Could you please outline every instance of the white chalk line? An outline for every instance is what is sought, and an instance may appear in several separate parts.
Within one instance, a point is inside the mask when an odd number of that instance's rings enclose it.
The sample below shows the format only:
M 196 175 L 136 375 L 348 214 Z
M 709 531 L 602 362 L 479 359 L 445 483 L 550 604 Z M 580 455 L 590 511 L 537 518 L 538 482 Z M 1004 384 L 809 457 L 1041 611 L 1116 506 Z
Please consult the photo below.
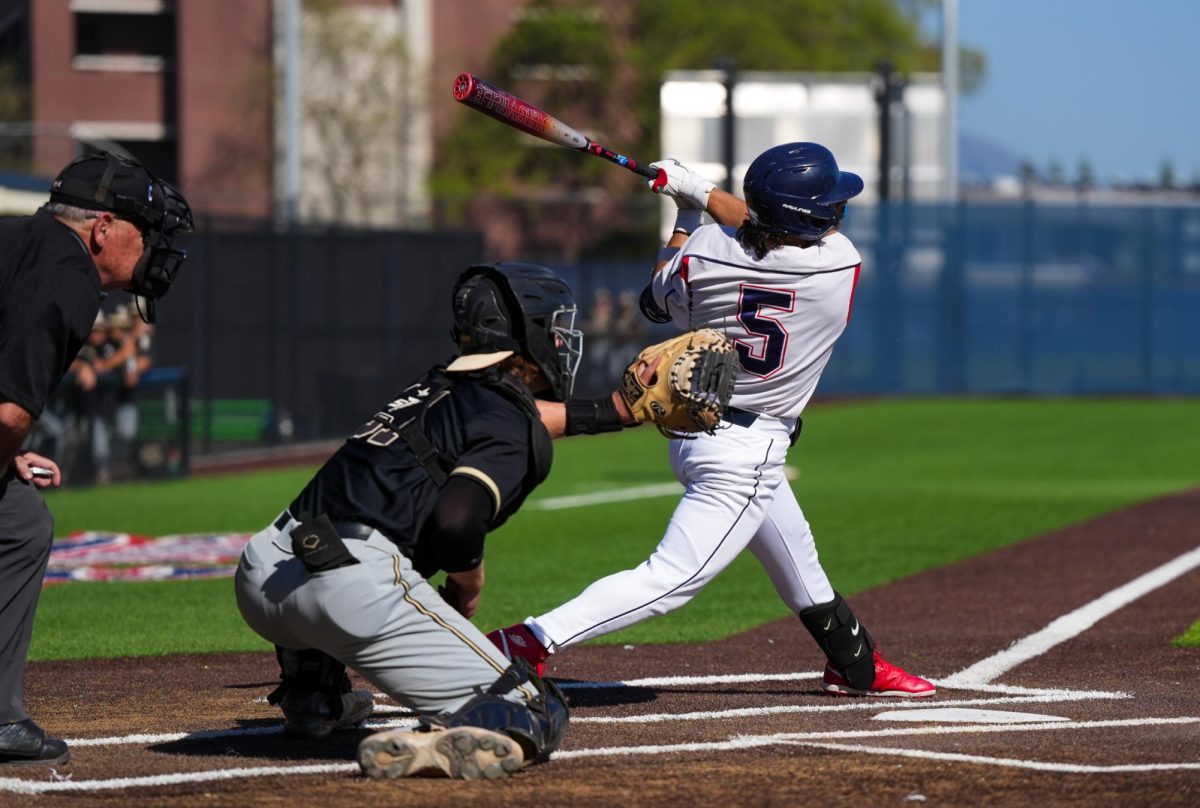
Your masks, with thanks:
M 572 716 L 571 724 L 644 724 L 701 721 L 735 718 L 748 718 L 778 715 L 878 711 L 882 709 L 911 710 L 930 708 L 971 707 L 1007 704 L 1041 704 L 1065 702 L 1132 698 L 1128 694 L 1114 693 L 1091 693 L 1082 692 L 1024 696 L 1008 696 L 989 698 L 938 700 L 918 699 L 894 700 L 885 705 L 876 700 L 857 700 L 825 705 L 786 705 L 762 707 L 732 708 L 726 710 L 641 714 L 625 716 Z M 391 729 L 414 724 L 411 715 L 403 718 L 365 722 L 364 726 L 375 729 Z
M 590 492 L 585 494 L 558 496 L 529 502 L 525 508 L 537 510 L 554 510 L 620 502 L 672 495 L 677 496 L 683 493 L 683 487 L 679 482 L 673 482 L 650 484 Z
M 1131 694 L 1119 691 L 1100 691 L 1032 688 L 992 684 L 971 684 L 958 689 L 1005 695 L 999 698 L 930 701 L 926 699 L 886 699 L 887 707 L 900 709 L 936 706 L 941 707 L 1012 703 L 1042 703 L 1075 701 L 1129 699 Z M 633 723 L 767 715 L 781 713 L 870 711 L 886 706 L 879 699 L 838 699 L 829 696 L 829 705 L 792 705 L 705 712 L 652 714 L 626 717 L 576 716 L 571 719 L 573 723 Z M 820 672 L 803 672 L 664 677 L 602 682 L 566 682 L 559 685 L 564 690 L 593 690 L 674 686 L 679 687 L 720 684 L 787 682 L 816 679 Z M 279 723 L 268 726 L 151 734 L 146 733 L 94 738 L 66 739 L 69 746 L 82 747 L 160 744 L 181 741 L 194 741 L 281 734 L 283 729 Z M 390 729 L 412 724 L 417 715 L 406 708 L 389 704 L 376 704 L 375 715 L 395 715 L 393 719 L 365 721 L 363 726 L 368 729 Z M 383 693 L 372 693 L 376 701 L 391 700 Z M 266 703 L 260 697 L 254 703 Z
M 647 745 L 620 747 L 605 747 L 555 752 L 555 759 L 661 754 L 685 751 L 719 751 L 804 742 L 842 739 L 952 735 L 956 734 L 1043 731 L 1195 724 L 1200 723 L 1200 716 L 1124 719 L 1072 722 L 1036 722 L 1021 724 L 973 724 L 965 725 L 829 731 L 736 736 L 723 741 L 662 745 Z
M 769 707 L 735 708 L 716 711 L 702 711 L 682 713 L 662 713 L 631 716 L 591 716 L 573 717 L 570 723 L 623 724 L 638 724 L 683 721 L 693 721 L 795 714 L 828 713 L 859 711 L 878 711 L 882 709 L 905 709 L 957 707 L 1005 704 L 1037 704 L 1092 700 L 1098 697 L 1090 695 L 1054 695 L 1050 696 L 1022 696 L 951 700 L 905 699 L 884 705 L 875 700 L 867 702 L 860 701 L 836 705 L 784 705 Z
M 293 766 L 240 768 L 177 773 L 103 780 L 79 780 L 33 781 L 10 778 L 0 778 L 0 790 L 33 795 L 50 792 L 76 792 L 164 786 L 268 776 L 343 773 L 353 773 L 359 770 L 358 763 L 314 764 Z
M 1091 774 L 1096 773 L 1126 773 L 1200 769 L 1200 762 L 1098 765 L 1061 763 L 993 757 L 922 750 L 833 743 L 803 743 L 798 745 L 832 750 L 953 762 L 958 762 L 1065 773 Z
M 574 759 L 595 757 L 643 756 L 692 752 L 728 751 L 778 745 L 817 745 L 811 742 L 826 742 L 838 739 L 929 736 L 974 733 L 1018 732 L 1192 724 L 1200 723 L 1200 717 L 1189 717 L 1129 719 L 1064 723 L 988 724 L 796 733 L 735 737 L 723 741 L 568 750 L 555 752 L 554 759 Z M 29 794 L 66 791 L 91 791 L 163 786 L 253 777 L 310 774 L 352 773 L 359 769 L 355 763 L 336 763 L 293 766 L 241 768 L 97 780 L 30 781 L 8 778 L 0 780 L 0 790 Z M 1142 771 L 1200 767 L 1200 763 L 1185 762 L 1178 764 L 1145 764 L 1148 768 L 1130 766 L 1112 771 Z M 914 750 L 889 750 L 885 747 L 870 747 L 881 752 L 906 753 Z M 1036 761 L 1016 761 L 1029 767 L 1036 765 Z M 989 762 L 1005 760 L 983 758 Z
M 652 498 L 681 495 L 684 490 L 682 484 L 672 481 L 609 489 L 574 495 L 566 495 L 530 501 L 523 507 L 527 509 L 542 510 L 555 510 L 606 504 Z M 784 466 L 784 477 L 789 480 L 799 479 L 800 471 L 792 466 Z
M 948 687 L 990 682 L 1019 665 L 1043 654 L 1052 648 L 1077 636 L 1100 620 L 1148 593 L 1170 582 L 1200 565 L 1200 546 L 1115 589 L 1079 608 L 1058 618 L 1039 631 L 1016 642 L 1008 648 L 976 663 L 942 681 Z
M 982 690 L 1002 674 L 1082 632 L 1104 617 L 1200 565 L 1199 547 L 1056 620 L 1042 630 L 938 683 L 951 688 Z M 343 763 L 330 770 L 326 764 L 314 766 L 235 769 L 102 781 L 69 781 L 35 784 L 22 780 L 0 779 L 0 790 L 20 790 L 36 787 L 40 790 L 86 790 L 90 788 L 124 788 L 130 785 L 101 785 L 106 783 L 163 784 L 279 774 L 316 773 L 346 768 Z M 576 719 L 598 723 L 669 721 L 762 715 L 785 712 L 815 712 L 841 708 L 799 706 L 630 717 L 596 717 Z M 181 740 L 279 733 L 278 726 L 246 729 L 130 736 L 106 739 L 84 739 L 70 742 L 79 746 L 96 746 L 123 743 L 160 743 Z M 838 735 L 821 737 L 878 737 L 891 734 L 931 734 L 979 731 L 1009 731 L 1046 726 L 1012 724 L 869 731 L 865 734 Z M 1030 691 L 1019 697 L 936 702 L 941 706 L 961 706 L 989 703 L 1041 703 L 1073 699 L 1066 695 L 1038 695 L 1036 690 L 994 685 L 992 692 Z M 662 677 L 614 683 L 570 683 L 591 688 L 608 686 L 639 687 L 695 684 L 692 677 Z M 808 674 L 742 675 L 715 677 L 695 677 L 709 683 L 786 681 L 814 675 Z M 1117 722 L 1084 722 L 1065 725 L 1056 723 L 1051 728 L 1143 725 L 1171 722 L 1195 722 L 1197 718 L 1145 719 Z M 665 490 L 666 484 L 584 495 L 587 504 L 596 501 L 594 497 L 624 496 L 631 499 L 646 496 L 645 489 Z M 580 756 L 586 752 L 597 755 L 623 754 L 617 746 L 600 750 L 578 750 L 559 753 L 560 757 Z M 702 744 L 665 747 L 628 747 L 646 755 L 653 749 L 684 751 L 707 747 Z M 365 723 L 382 728 L 404 722 L 397 720 Z M 868 702 L 865 708 L 851 702 L 849 709 L 872 709 L 876 706 Z M 1109 698 L 1126 698 L 1124 693 L 1105 696 Z M 718 744 L 744 743 L 743 738 Z M 793 735 L 784 740 L 799 741 L 803 738 Z
M 626 687 L 660 687 L 771 682 L 784 682 L 813 679 L 822 675 L 818 670 L 807 672 L 726 674 L 720 675 L 652 677 L 638 679 L 589 682 L 557 682 L 558 686 L 563 690 L 580 689 L 604 689 Z

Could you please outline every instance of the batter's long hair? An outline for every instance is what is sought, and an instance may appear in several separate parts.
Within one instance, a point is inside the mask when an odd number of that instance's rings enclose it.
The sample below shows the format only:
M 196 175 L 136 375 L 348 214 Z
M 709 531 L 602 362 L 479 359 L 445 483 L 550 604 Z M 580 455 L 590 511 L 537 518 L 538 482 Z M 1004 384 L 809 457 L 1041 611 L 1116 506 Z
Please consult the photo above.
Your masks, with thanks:
M 736 238 L 742 246 L 753 253 L 756 260 L 761 260 L 769 253 L 787 243 L 790 236 L 783 234 L 767 232 L 753 227 L 748 224 L 744 224 L 737 229 Z

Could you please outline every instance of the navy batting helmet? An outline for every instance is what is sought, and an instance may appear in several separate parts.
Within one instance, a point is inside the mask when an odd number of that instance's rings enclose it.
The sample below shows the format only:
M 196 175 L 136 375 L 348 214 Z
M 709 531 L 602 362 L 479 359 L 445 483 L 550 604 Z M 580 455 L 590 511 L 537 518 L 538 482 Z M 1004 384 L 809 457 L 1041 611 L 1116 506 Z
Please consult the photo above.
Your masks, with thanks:
M 504 262 L 469 267 L 457 280 L 453 293 L 453 337 L 464 353 L 447 368 L 452 371 L 482 370 L 515 353 L 535 363 L 550 384 L 555 400 L 565 401 L 571 393 L 582 350 L 582 333 L 573 327 L 577 308 L 569 286 L 558 274 L 547 268 L 531 264 Z
M 747 169 L 743 185 L 744 197 L 748 207 L 752 226 L 760 230 L 817 240 L 827 234 L 840 220 L 842 212 L 836 205 L 861 193 L 865 184 L 858 175 L 840 170 L 833 155 L 827 148 L 815 143 L 797 142 L 772 147 L 758 156 Z

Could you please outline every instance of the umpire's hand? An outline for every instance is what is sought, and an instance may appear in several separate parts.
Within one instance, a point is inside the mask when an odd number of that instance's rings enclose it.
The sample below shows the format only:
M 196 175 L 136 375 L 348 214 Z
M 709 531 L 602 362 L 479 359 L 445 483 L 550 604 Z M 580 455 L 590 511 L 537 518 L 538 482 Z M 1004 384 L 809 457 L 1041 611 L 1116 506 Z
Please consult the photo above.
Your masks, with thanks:
M 32 452 L 23 452 L 15 456 L 14 461 L 15 470 L 20 479 L 30 483 L 39 488 L 56 487 L 60 486 L 62 481 L 60 469 L 54 461 L 42 455 Z

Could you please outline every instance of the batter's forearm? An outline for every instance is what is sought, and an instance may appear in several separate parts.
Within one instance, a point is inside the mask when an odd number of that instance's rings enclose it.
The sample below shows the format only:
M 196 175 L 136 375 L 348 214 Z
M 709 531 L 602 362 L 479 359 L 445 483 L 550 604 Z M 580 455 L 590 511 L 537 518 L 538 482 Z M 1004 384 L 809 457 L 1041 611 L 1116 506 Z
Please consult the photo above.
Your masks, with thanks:
M 706 210 L 710 217 L 719 224 L 732 227 L 740 227 L 746 219 L 748 209 L 744 201 L 718 188 L 714 188 L 709 194 Z
M 670 261 L 687 240 L 688 234 L 673 232 L 659 254 L 659 259 L 654 266 L 652 272 L 652 276 L 656 274 L 664 268 Z

